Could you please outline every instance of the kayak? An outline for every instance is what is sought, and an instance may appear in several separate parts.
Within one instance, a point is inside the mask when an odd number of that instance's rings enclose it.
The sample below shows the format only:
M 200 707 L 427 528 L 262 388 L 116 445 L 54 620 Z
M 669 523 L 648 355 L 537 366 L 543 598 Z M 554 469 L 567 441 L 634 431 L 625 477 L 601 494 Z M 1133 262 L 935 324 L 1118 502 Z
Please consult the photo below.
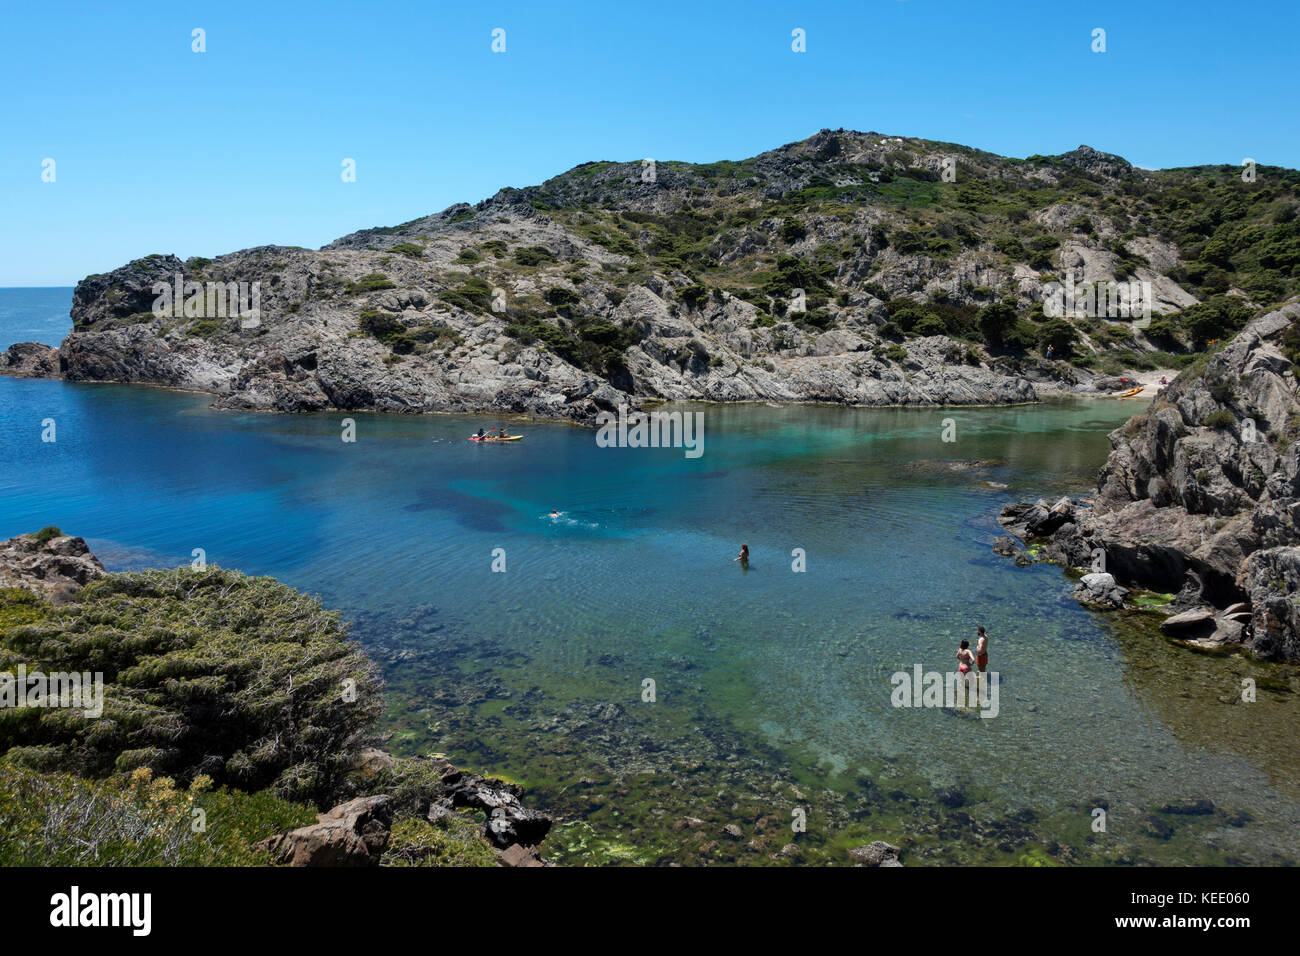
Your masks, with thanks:
M 1145 386 L 1139 386 L 1122 393 L 1116 397 L 1126 398 L 1135 396 L 1144 390 Z
M 503 437 L 485 437 L 481 438 L 477 436 L 470 436 L 469 440 L 476 442 L 512 442 L 522 440 L 522 435 Z

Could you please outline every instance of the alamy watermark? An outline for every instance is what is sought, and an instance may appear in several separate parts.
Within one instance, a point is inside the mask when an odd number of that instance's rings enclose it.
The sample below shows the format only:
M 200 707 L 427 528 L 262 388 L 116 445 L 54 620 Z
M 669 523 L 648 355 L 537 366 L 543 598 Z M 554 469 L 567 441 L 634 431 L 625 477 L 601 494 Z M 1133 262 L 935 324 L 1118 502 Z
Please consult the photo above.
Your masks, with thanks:
M 103 672 L 54 672 L 47 674 L 38 670 L 29 672 L 25 664 L 19 664 L 16 675 L 6 671 L 0 672 L 0 708 L 57 708 L 80 709 L 87 718 L 99 718 L 103 712 Z
M 600 412 L 597 417 L 598 432 L 595 439 L 599 448 L 684 448 L 686 458 L 698 458 L 704 453 L 703 412 L 654 412 L 638 415 L 630 419 L 626 405 L 620 405 L 617 416 L 610 412 Z
M 911 674 L 903 671 L 896 672 L 889 678 L 894 687 L 891 696 L 891 704 L 896 708 L 917 708 L 978 709 L 980 718 L 990 719 L 997 716 L 999 711 L 999 672 L 978 673 L 973 670 L 965 673 L 955 672 L 923 671 L 922 665 L 917 663 Z
M 1044 314 L 1051 318 L 1135 318 L 1134 328 L 1148 328 L 1151 322 L 1153 298 L 1151 281 L 1145 280 L 1086 282 L 1076 283 L 1072 275 L 1066 277 L 1065 282 L 1049 282 L 1043 286 Z
M 260 281 L 246 282 L 210 282 L 186 281 L 178 272 L 171 283 L 159 281 L 154 283 L 151 291 L 156 296 L 151 310 L 157 318 L 218 318 L 239 317 L 241 328 L 250 329 L 260 326 Z

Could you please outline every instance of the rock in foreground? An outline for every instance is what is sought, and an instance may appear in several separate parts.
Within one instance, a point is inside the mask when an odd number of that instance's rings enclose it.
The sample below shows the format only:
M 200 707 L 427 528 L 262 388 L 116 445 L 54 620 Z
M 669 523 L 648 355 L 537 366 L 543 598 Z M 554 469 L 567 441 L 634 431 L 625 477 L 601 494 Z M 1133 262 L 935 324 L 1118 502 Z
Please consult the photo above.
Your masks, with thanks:
M 55 527 L 38 533 L 19 535 L 0 544 L 0 587 L 22 588 L 57 603 L 67 599 L 82 587 L 105 573 L 103 566 L 91 552 L 83 538 L 61 534 Z

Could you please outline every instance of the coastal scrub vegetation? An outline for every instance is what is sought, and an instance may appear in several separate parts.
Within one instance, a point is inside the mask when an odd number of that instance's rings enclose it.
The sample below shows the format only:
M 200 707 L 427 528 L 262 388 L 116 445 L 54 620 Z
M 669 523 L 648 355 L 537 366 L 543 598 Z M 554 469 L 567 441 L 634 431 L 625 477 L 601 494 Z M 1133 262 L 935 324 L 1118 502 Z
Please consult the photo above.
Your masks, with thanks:
M 449 812 L 434 824 L 423 819 L 440 778 L 437 766 L 418 759 L 398 757 L 376 775 L 358 760 L 362 739 L 384 707 L 376 667 L 346 637 L 346 627 L 316 600 L 276 581 L 210 566 L 106 575 L 82 589 L 71 602 L 56 606 L 23 589 L 0 589 L 0 671 L 99 672 L 103 675 L 103 715 L 92 719 L 76 708 L 0 708 L 0 865 L 132 866 L 265 865 L 271 860 L 257 844 L 274 834 L 316 823 L 316 811 L 362 791 L 391 793 L 396 815 L 385 866 L 496 866 L 496 853 L 484 836 L 482 811 Z
M 70 708 L 8 708 L 0 711 L 0 751 L 11 762 L 37 770 L 100 777 L 143 768 L 186 785 L 200 776 L 245 790 L 270 789 L 286 800 L 313 800 L 331 791 L 349 768 L 364 731 L 382 710 L 382 688 L 374 665 L 346 640 L 346 627 L 315 600 L 269 578 L 251 578 L 233 571 L 213 567 L 110 575 L 91 583 L 70 603 L 55 607 L 12 592 L 0 592 L 0 614 L 17 611 L 19 620 L 0 629 L 0 668 L 11 671 L 22 663 L 30 670 L 103 673 L 103 717 L 93 718 Z

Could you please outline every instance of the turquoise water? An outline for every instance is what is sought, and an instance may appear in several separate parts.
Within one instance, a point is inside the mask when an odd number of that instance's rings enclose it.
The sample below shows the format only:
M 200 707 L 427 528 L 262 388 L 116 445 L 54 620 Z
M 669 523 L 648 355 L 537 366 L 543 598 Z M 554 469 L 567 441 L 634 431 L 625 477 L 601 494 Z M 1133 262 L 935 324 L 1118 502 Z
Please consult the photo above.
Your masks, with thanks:
M 1292 672 L 1170 647 L 1139 621 L 1104 618 L 1078 607 L 1059 568 L 1017 568 L 988 549 L 1003 502 L 1090 488 L 1109 447 L 1105 434 L 1137 409 L 1132 402 L 1097 401 L 983 410 L 860 410 L 824 407 L 704 406 L 705 455 L 691 460 L 675 449 L 599 449 L 593 432 L 555 423 L 509 422 L 523 442 L 481 446 L 464 440 L 484 419 L 337 414 L 290 416 L 210 410 L 207 397 L 155 389 L 0 378 L 0 536 L 54 525 L 87 538 L 110 570 L 186 564 L 197 547 L 218 565 L 275 576 L 341 610 L 390 678 L 389 744 L 396 752 L 444 752 L 455 761 L 523 781 L 559 818 L 552 852 L 573 861 L 771 862 L 775 859 L 838 860 L 844 845 L 879 836 L 916 847 L 917 862 L 1293 862 L 1300 858 L 1300 771 L 1289 743 L 1296 727 Z M 1002 674 L 998 717 L 982 720 L 938 710 L 893 708 L 891 673 L 949 669 L 958 643 L 983 623 L 992 635 L 992 669 Z M 1165 803 L 1208 796 L 1221 810 L 1211 817 L 1165 815 L 1172 837 L 1144 822 Z M 778 858 L 794 806 L 808 810 L 803 855 Z M 1270 683 L 1255 705 L 1235 703 L 1243 674 Z M 734 820 L 747 832 L 745 844 L 714 846 L 720 826 Z M 1107 833 L 1091 832 L 1091 810 L 1102 801 L 1111 808 Z M 66 315 L 68 291 L 56 290 L 37 309 Z M 744 541 L 753 553 L 748 571 L 731 561 Z M 40 442 L 45 418 L 56 420 L 58 442 Z M 346 417 L 355 419 L 356 443 L 340 440 Z M 806 572 L 792 571 L 792 549 L 804 549 Z M 645 679 L 655 681 L 656 701 L 642 701 Z M 942 441 L 945 419 L 955 422 L 956 441 Z

